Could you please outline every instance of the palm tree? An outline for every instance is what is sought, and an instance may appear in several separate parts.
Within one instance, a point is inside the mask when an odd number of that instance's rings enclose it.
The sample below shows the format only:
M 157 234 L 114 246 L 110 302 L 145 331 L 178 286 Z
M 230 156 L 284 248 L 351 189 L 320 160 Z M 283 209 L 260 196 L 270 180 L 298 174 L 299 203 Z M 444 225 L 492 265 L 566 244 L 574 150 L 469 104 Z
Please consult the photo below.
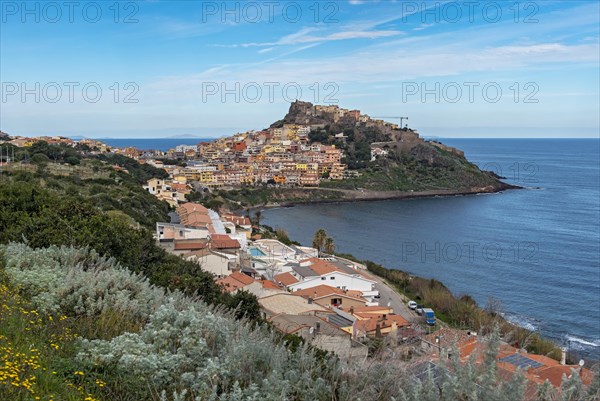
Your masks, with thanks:
M 324 250 L 326 254 L 332 255 L 335 251 L 335 244 L 333 238 L 329 237 L 327 237 L 324 244 Z
M 255 213 L 254 218 L 254 223 L 258 228 L 260 225 L 261 218 L 262 216 L 262 212 L 259 210 L 258 209 Z
M 319 253 L 323 250 L 327 237 L 327 233 L 324 229 L 320 229 L 315 232 L 313 239 L 312 246 L 312 247 L 317 249 Z

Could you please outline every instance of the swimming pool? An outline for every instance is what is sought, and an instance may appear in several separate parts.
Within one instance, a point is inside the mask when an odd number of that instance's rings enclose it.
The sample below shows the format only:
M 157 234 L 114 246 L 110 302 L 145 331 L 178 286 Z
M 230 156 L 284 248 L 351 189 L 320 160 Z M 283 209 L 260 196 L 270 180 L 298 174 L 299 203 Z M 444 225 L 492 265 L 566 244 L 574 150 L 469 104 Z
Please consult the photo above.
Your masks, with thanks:
M 255 247 L 249 247 L 249 249 L 248 250 L 251 255 L 255 257 L 259 257 L 266 256 L 266 254 L 261 250 Z

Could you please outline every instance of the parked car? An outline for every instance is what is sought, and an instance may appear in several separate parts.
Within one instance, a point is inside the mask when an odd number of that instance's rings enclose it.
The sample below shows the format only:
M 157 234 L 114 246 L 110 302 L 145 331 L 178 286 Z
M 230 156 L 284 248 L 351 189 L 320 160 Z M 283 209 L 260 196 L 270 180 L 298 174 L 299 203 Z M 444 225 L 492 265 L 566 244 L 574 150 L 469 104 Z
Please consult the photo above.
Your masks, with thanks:
M 436 323 L 435 315 L 433 310 L 430 308 L 424 308 L 423 311 L 425 318 L 427 324 L 431 326 L 435 325 Z
M 415 310 L 418 304 L 414 301 L 413 302 L 412 300 L 408 302 L 408 307 L 413 310 Z
M 418 315 L 422 315 L 423 313 L 424 306 L 420 304 L 417 305 L 415 310 Z

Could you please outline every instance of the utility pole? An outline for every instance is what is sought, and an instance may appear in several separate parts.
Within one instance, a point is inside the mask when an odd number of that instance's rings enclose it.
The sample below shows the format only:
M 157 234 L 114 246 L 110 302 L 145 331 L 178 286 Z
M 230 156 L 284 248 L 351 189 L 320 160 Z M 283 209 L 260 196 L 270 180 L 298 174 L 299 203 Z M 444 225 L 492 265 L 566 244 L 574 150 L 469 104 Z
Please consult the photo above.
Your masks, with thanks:
M 375 116 L 372 118 L 387 119 L 398 119 L 400 122 L 400 128 L 402 129 L 406 127 L 403 127 L 403 122 L 404 120 L 408 120 L 408 117 L 392 116 Z
M 400 117 L 400 128 L 404 128 L 403 125 L 403 121 L 404 119 L 408 120 L 408 117 Z

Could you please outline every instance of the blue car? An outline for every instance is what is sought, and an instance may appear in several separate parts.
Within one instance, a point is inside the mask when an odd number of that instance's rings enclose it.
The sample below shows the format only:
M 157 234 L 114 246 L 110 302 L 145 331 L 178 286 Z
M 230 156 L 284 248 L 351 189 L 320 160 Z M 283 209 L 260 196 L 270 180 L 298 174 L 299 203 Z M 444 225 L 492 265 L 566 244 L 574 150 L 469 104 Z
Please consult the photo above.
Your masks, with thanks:
M 423 311 L 424 316 L 427 324 L 431 326 L 435 325 L 436 324 L 436 320 L 434 312 L 431 308 L 424 308 Z

